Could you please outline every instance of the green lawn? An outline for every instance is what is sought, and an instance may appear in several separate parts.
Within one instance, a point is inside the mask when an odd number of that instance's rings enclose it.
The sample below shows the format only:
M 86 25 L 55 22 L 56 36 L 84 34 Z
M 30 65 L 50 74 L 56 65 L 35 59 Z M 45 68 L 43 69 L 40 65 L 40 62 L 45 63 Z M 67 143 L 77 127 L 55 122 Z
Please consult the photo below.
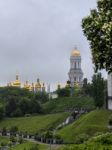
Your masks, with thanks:
M 93 99 L 91 97 L 83 96 L 80 95 L 80 96 L 69 97 L 59 98 L 55 100 L 51 100 L 43 105 L 44 111 L 48 113 L 51 112 L 55 112 L 53 113 L 58 112 L 64 111 L 68 109 L 76 107 L 75 108 L 79 107 L 77 108 L 86 108 L 93 109 L 95 108 Z
M 43 129 L 48 130 L 46 129 L 54 128 L 65 120 L 69 114 L 70 113 L 59 113 L 55 114 L 43 115 L 28 117 L 14 118 L 5 119 L 2 121 L 0 121 L 0 129 L 4 128 L 2 127 L 7 127 L 5 128 L 10 129 L 10 127 L 15 126 L 17 126 L 19 130 L 19 131 L 23 131 L 23 132 L 27 131 L 29 133 L 35 133 Z
M 71 124 L 58 131 L 58 134 L 62 136 L 61 137 L 66 141 L 69 142 L 73 141 L 74 142 L 77 138 L 78 136 L 82 134 L 86 134 L 90 136 L 92 136 L 99 132 L 107 132 L 110 130 L 106 127 L 108 126 L 108 121 L 109 117 L 112 113 L 111 111 L 101 110 L 95 110 L 97 111 L 93 111 L 85 115 L 81 116 L 78 120 Z
M 20 144 L 10 149 L 11 150 L 24 150 L 26 147 L 26 150 L 30 150 L 28 149 L 30 148 L 36 144 L 37 143 L 29 142 L 25 142 L 22 144 Z M 0 136 L 0 146 L 1 144 L 1 143 L 8 144 L 10 140 L 8 137 L 4 137 Z M 48 145 L 39 144 L 38 148 L 40 149 L 38 150 L 48 150 Z
M 9 138 L 0 136 L 0 146 L 2 142 L 3 143 L 7 143 L 6 144 L 9 142 Z
M 10 149 L 13 150 L 25 150 L 23 149 L 30 150 L 28 149 L 35 145 L 35 143 L 29 142 L 25 142 L 25 143 L 18 145 L 13 148 Z M 38 149 L 39 147 L 39 150 L 48 150 L 48 145 L 39 145 Z

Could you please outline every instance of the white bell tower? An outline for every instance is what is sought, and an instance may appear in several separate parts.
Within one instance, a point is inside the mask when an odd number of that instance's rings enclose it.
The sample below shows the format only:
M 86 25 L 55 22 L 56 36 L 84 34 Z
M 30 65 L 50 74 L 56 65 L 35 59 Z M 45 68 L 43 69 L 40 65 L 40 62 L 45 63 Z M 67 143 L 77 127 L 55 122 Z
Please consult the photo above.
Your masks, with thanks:
M 79 84 L 81 87 L 83 80 L 83 73 L 81 67 L 81 59 L 80 52 L 76 49 L 75 48 L 72 52 L 70 59 L 70 70 L 68 74 L 69 74 L 69 79 L 71 83 L 71 87 L 74 87 L 75 84 Z

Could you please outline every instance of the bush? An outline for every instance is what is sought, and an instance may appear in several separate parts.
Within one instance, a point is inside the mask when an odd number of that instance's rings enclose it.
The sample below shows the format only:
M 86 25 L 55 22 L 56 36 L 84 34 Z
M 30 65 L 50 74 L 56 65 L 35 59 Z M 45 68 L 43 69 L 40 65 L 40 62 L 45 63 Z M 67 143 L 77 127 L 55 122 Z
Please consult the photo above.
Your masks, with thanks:
M 12 113 L 12 116 L 17 117 L 21 117 L 23 115 L 21 110 L 22 109 L 18 108 Z
M 8 144 L 9 148 L 10 147 L 13 145 L 11 141 L 9 141 Z
M 9 131 L 12 133 L 16 133 L 18 131 L 18 127 L 16 126 L 12 126 Z
M 18 141 L 20 145 L 21 144 L 24 142 L 24 141 L 22 137 L 19 137 Z
M 3 147 L 7 145 L 7 143 L 6 142 L 2 142 L 1 145 L 2 147 L 3 145 Z
M 50 139 L 53 138 L 53 133 L 50 131 L 45 131 L 47 132 L 43 133 L 43 137 L 46 139 Z
M 103 134 L 97 137 L 96 137 L 94 141 L 97 143 L 99 143 L 103 145 L 112 145 L 112 134 L 108 133 L 104 134 Z
M 17 142 L 17 139 L 13 136 L 11 136 L 10 139 L 11 142 L 13 143 Z
M 90 137 L 86 134 L 81 134 L 78 136 L 77 137 L 75 141 L 76 144 L 81 144 L 88 140 L 89 138 Z
M 57 92 L 58 96 L 61 97 L 69 97 L 70 95 L 70 88 L 61 88 L 63 89 L 58 89 Z

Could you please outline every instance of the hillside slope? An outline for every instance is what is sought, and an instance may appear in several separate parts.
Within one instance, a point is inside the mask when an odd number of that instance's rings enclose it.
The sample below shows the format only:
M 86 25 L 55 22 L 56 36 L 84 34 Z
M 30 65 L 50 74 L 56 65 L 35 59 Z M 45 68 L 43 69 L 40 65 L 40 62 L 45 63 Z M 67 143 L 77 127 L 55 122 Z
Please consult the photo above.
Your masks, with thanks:
M 71 124 L 58 131 L 59 135 L 61 135 L 61 136 L 65 141 L 70 142 L 74 142 L 77 137 L 82 134 L 86 134 L 90 136 L 92 136 L 99 132 L 106 132 L 110 130 L 107 128 L 108 124 L 108 121 L 109 117 L 112 113 L 111 111 L 101 110 L 95 110 L 97 111 L 93 111 L 80 117 L 78 120 Z
M 44 111 L 47 113 L 60 112 L 73 108 L 82 108 L 93 109 L 95 108 L 93 99 L 91 97 L 83 96 L 75 96 L 73 97 L 68 97 L 60 98 L 53 100 L 48 101 L 48 102 L 43 105 Z
M 5 128 L 9 129 L 13 126 L 17 126 L 19 130 L 20 131 L 25 132 L 27 131 L 29 133 L 34 133 L 32 134 L 39 132 L 41 130 L 46 130 L 52 128 L 54 128 L 61 123 L 68 117 L 69 113 L 56 113 L 58 114 L 46 115 L 41 115 L 29 117 L 12 118 L 7 118 L 1 121 L 0 122 L 0 129 L 4 128 L 2 127 L 7 127 Z
M 86 143 L 80 144 L 75 144 L 67 146 L 63 146 L 63 147 L 59 149 L 61 150 L 66 150 L 64 149 L 69 150 L 112 150 L 112 133 L 107 133 L 105 134 L 101 134 L 103 135 L 96 136 L 93 138 L 89 139 Z

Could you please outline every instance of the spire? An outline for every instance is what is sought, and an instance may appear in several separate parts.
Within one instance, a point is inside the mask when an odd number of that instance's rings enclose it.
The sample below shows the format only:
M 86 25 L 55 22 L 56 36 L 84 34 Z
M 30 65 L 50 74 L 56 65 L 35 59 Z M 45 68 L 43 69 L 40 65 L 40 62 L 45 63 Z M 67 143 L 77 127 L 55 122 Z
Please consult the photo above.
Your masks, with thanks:
M 42 90 L 42 92 L 45 92 L 45 83 L 43 83 Z
M 76 46 L 75 44 L 74 49 L 77 49 L 77 45 Z
M 19 76 L 20 75 L 16 74 L 16 80 L 19 80 Z

